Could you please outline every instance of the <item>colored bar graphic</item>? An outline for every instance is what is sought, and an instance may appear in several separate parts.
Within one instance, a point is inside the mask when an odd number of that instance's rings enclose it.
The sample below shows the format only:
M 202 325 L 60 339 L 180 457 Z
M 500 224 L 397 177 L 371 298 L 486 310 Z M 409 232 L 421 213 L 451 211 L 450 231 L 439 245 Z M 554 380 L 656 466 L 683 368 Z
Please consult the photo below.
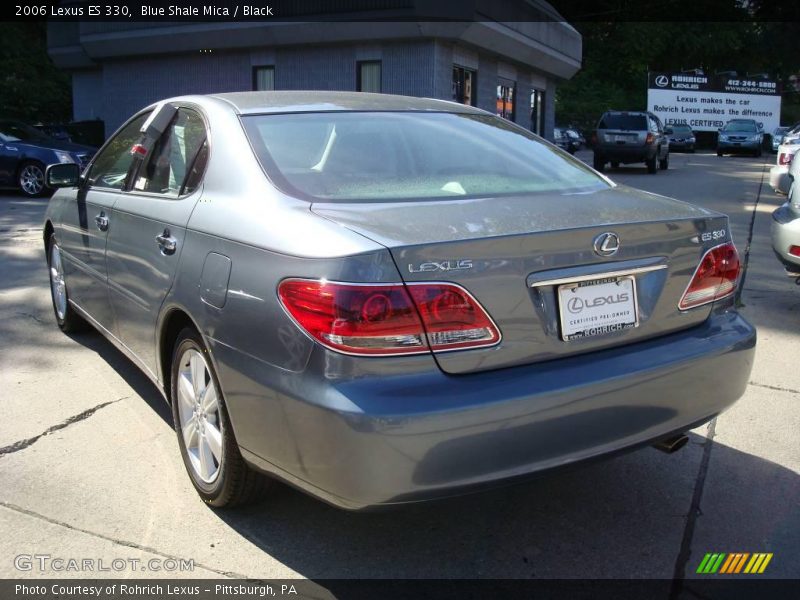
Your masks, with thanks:
M 754 553 L 744 571 L 747 574 L 752 573 L 756 573 L 758 568 L 760 564 L 763 560 L 763 554 L 759 553 Z
M 747 574 L 760 574 L 765 572 L 767 566 L 773 557 L 773 553 L 706 553 L 697 568 L 696 573 L 701 574 L 738 574 L 742 573 Z
M 749 553 L 742 553 L 739 560 L 735 566 L 735 570 L 733 567 L 731 570 L 732 573 L 740 573 L 746 561 L 750 555 Z
M 729 554 L 727 559 L 722 566 L 719 573 L 728 573 L 730 568 L 735 562 L 738 555 L 733 553 Z
M 759 574 L 764 572 L 767 566 L 771 560 L 773 556 L 773 553 L 767 553 L 763 561 L 760 566 L 759 570 L 758 571 Z
M 725 553 L 720 553 L 716 561 L 711 568 L 710 573 L 716 573 L 721 565 L 726 555 Z
M 703 559 L 698 567 L 696 571 L 696 573 L 706 573 L 705 569 L 707 565 L 708 562 L 710 561 L 711 555 L 710 553 L 706 553 Z

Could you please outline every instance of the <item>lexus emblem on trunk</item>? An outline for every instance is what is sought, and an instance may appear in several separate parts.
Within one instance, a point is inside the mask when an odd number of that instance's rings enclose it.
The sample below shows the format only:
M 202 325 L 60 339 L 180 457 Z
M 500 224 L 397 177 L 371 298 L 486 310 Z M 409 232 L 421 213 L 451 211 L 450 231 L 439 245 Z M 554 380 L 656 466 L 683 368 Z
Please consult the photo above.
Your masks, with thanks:
M 619 237 L 614 233 L 610 232 L 606 232 L 599 235 L 594 239 L 593 246 L 595 253 L 601 256 L 611 256 L 617 253 L 620 246 Z

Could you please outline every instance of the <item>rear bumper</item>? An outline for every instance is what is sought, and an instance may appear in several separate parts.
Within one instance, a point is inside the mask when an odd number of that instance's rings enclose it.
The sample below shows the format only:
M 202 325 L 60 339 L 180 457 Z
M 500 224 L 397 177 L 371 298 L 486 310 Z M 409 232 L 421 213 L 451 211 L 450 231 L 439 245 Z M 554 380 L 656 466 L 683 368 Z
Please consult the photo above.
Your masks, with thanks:
M 594 152 L 605 160 L 610 161 L 626 163 L 642 162 L 652 159 L 656 154 L 657 150 L 655 146 L 628 146 L 604 144 L 595 147 Z
M 745 390 L 752 365 L 756 336 L 754 328 L 735 312 L 719 311 L 698 327 L 628 346 L 532 365 L 452 377 L 435 368 L 423 373 L 336 379 L 317 368 L 327 364 L 321 349 L 305 374 L 269 373 L 264 363 L 243 365 L 249 358 L 227 347 L 213 348 L 230 413 L 244 457 L 255 466 L 336 505 L 352 509 L 430 499 L 570 465 L 641 445 L 709 420 L 735 402 Z M 241 419 L 263 426 L 265 434 L 242 439 L 236 422 Z M 281 425 L 277 447 L 272 432 L 276 423 Z
M 748 141 L 746 142 L 718 142 L 717 149 L 718 151 L 729 152 L 757 152 L 761 147 L 761 142 L 752 142 Z
M 789 184 L 790 182 L 788 172 L 788 165 L 775 165 L 770 169 L 769 178 L 770 187 L 774 190 L 785 195 L 788 194 Z
M 694 150 L 695 146 L 695 142 L 681 141 L 670 141 L 669 146 L 670 150 Z
M 773 218 L 771 226 L 771 237 L 773 249 L 780 261 L 789 272 L 800 272 L 800 257 L 789 254 L 789 248 L 793 245 L 800 245 L 800 216 L 798 216 L 790 210 L 788 204 L 784 204 L 773 212 Z

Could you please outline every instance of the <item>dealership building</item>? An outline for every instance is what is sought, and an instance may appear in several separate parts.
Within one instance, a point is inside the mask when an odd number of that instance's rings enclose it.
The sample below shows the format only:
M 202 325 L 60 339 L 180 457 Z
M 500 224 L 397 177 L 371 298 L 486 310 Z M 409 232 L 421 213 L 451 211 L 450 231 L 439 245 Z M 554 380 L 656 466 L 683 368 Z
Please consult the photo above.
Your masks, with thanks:
M 496 113 L 548 138 L 553 135 L 555 88 L 576 73 L 581 64 L 582 38 L 549 4 L 536 0 L 466 0 L 457 4 L 459 14 L 445 16 L 459 21 L 441 20 L 442 15 L 426 14 L 420 0 L 356 0 L 347 3 L 348 13 L 298 14 L 296 20 L 281 19 L 246 22 L 174 22 L 152 21 L 104 22 L 50 22 L 48 30 L 48 51 L 55 64 L 71 73 L 74 120 L 102 119 L 107 136 L 139 108 L 169 96 L 251 90 L 333 90 L 377 92 L 455 100 Z M 306 3 L 301 0 L 295 5 L 299 12 Z

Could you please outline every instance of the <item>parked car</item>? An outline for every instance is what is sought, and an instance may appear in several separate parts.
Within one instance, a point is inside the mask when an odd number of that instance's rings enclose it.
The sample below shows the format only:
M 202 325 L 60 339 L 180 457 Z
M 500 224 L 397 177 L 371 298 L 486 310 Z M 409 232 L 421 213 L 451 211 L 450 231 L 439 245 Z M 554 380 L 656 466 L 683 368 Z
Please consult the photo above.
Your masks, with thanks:
M 725 126 L 719 130 L 717 146 L 717 156 L 722 156 L 727 153 L 728 154 L 748 152 L 759 158 L 762 154 L 763 131 L 755 120 L 751 119 L 734 119 L 727 122 Z
M 771 139 L 771 147 L 773 153 L 777 153 L 779 147 L 782 141 L 785 134 L 790 131 L 790 127 L 777 127 L 773 132 Z
M 696 139 L 695 134 L 689 125 L 683 124 L 673 124 L 668 129 L 672 132 L 668 134 L 669 138 L 669 145 L 670 151 L 680 150 L 693 153 L 695 150 Z
M 612 168 L 616 168 L 621 164 L 644 162 L 649 173 L 655 174 L 659 168 L 666 170 L 669 164 L 669 141 L 661 122 L 657 116 L 649 112 L 606 111 L 598 122 L 593 148 L 594 152 L 593 167 L 601 173 L 609 161 Z
M 784 195 L 788 194 L 790 184 L 789 173 L 789 168 L 795 154 L 800 147 L 800 145 L 782 145 L 779 147 L 776 159 L 776 164 L 770 169 L 769 179 L 770 187 L 776 192 Z
M 559 147 L 571 154 L 573 154 L 579 149 L 580 145 L 577 138 L 570 135 L 567 130 L 558 127 L 554 127 L 554 143 Z
M 781 142 L 782 145 L 792 145 L 800 143 L 800 123 L 797 123 L 783 135 Z
M 787 275 L 797 279 L 797 283 L 800 283 L 800 192 L 796 183 L 800 178 L 800 160 L 796 159 L 797 153 L 795 152 L 785 179 L 788 181 L 787 202 L 773 212 L 771 234 L 773 249 L 779 261 L 784 265 Z M 786 147 L 782 145 L 781 150 Z
M 33 124 L 35 128 L 51 138 L 61 141 L 72 142 L 69 131 L 63 125 L 41 124 Z
M 50 200 L 43 231 L 55 318 L 65 332 L 90 323 L 136 363 L 170 402 L 181 456 L 194 486 L 206 503 L 223 507 L 248 500 L 264 488 L 264 472 L 339 506 L 350 508 L 402 503 L 455 494 L 648 444 L 671 451 L 686 443 L 683 433 L 727 409 L 746 389 L 754 354 L 755 330 L 736 310 L 734 298 L 741 268 L 726 215 L 616 184 L 517 125 L 474 107 L 432 99 L 345 92 L 243 92 L 169 99 L 136 113 L 104 145 L 81 177 L 75 164 L 52 165 L 46 173 L 50 185 L 60 187 Z
M 567 128 L 564 130 L 567 135 L 575 144 L 575 149 L 579 150 L 586 145 L 586 141 L 582 134 L 575 129 L 571 128 Z
M 45 192 L 45 170 L 48 165 L 55 164 L 74 163 L 83 169 L 95 152 L 94 148 L 57 140 L 46 135 L 35 128 L 20 121 L 8 119 L 0 119 L 0 187 L 18 189 L 27 196 L 37 196 Z

